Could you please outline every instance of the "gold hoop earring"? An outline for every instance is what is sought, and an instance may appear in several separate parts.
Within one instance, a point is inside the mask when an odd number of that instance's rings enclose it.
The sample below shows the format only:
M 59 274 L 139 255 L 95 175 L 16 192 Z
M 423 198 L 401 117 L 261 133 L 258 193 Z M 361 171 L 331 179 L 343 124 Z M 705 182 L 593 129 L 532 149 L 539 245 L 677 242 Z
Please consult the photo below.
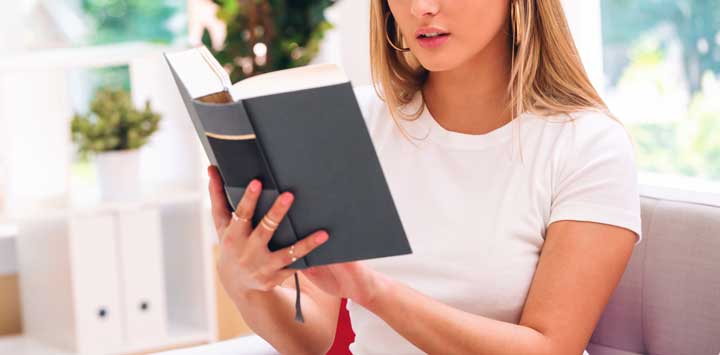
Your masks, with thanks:
M 511 18 L 513 30 L 514 41 L 516 46 L 520 44 L 522 40 L 522 36 L 521 25 L 519 19 L 518 20 L 520 9 L 520 3 L 519 5 L 520 0 L 515 0 L 512 5 L 511 12 Z
M 386 13 L 385 20 L 385 34 L 386 40 L 392 48 L 396 50 L 396 51 L 405 52 L 410 51 L 410 48 L 401 48 L 394 44 L 389 37 L 388 32 L 388 21 L 390 17 L 391 13 L 389 11 Z

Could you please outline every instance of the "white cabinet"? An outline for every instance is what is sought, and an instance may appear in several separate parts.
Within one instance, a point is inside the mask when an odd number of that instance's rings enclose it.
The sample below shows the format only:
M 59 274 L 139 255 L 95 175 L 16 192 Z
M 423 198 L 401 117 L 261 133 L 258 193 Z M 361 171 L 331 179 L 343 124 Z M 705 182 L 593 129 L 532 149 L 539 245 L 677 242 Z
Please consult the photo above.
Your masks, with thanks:
M 202 199 L 198 194 L 189 198 L 158 204 L 105 205 L 91 208 L 51 211 L 20 219 L 16 244 L 24 330 L 23 339 L 56 349 L 58 353 L 83 354 L 119 354 L 150 350 L 161 347 L 214 340 L 214 294 L 206 290 L 212 289 L 211 245 L 206 230 Z

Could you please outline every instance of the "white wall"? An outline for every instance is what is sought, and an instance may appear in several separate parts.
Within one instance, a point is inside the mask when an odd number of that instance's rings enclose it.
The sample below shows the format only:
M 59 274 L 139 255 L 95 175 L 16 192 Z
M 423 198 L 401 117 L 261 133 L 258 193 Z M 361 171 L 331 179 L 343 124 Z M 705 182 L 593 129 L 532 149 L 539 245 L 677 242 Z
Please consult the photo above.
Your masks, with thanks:
M 341 65 L 354 85 L 365 85 L 371 82 L 369 59 L 369 15 L 370 4 L 369 0 L 343 0 L 326 10 L 326 16 L 330 22 L 334 24 L 335 28 L 327 34 L 318 57 L 312 62 L 331 62 Z

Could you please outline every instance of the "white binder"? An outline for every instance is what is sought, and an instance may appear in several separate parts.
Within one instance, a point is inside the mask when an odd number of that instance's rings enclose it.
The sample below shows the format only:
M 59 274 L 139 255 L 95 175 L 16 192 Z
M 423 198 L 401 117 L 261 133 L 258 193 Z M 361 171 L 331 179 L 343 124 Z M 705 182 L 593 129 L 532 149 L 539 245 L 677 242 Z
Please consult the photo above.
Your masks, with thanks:
M 126 336 L 129 345 L 142 344 L 162 339 L 167 335 L 165 289 L 162 248 L 162 236 L 160 214 L 158 209 L 140 209 L 119 212 L 116 216 L 116 223 L 117 239 L 120 253 L 122 301 Z
M 108 215 L 95 215 L 91 216 L 74 217 L 70 219 L 69 250 L 72 273 L 72 285 L 74 297 L 76 341 L 77 350 L 81 353 L 105 353 L 115 350 L 121 345 L 122 313 L 119 300 L 118 277 L 117 268 L 118 264 L 117 251 L 115 240 L 113 218 Z

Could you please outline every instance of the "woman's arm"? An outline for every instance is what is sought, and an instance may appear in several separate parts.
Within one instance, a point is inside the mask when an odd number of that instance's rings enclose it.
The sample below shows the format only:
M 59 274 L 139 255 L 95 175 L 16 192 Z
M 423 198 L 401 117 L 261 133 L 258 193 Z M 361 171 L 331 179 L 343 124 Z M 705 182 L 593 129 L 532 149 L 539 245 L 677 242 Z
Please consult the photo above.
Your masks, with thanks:
M 269 291 L 253 291 L 233 297 L 233 301 L 242 315 L 243 319 L 252 330 L 271 344 L 280 354 L 325 354 L 330 348 L 334 340 L 341 299 L 326 293 L 314 286 L 302 273 L 298 272 L 302 297 L 302 305 L 305 323 L 299 323 L 294 320 L 295 310 L 295 297 L 294 278 L 290 277 L 283 282 L 282 287 L 277 287 Z
M 432 299 L 405 285 L 380 275 L 380 286 L 374 297 L 360 304 L 380 317 L 396 331 L 420 349 L 430 354 L 582 354 L 609 299 L 624 272 L 636 240 L 635 234 L 628 229 L 600 223 L 563 220 L 552 223 L 549 227 L 538 264 L 519 324 L 504 322 L 462 311 Z

